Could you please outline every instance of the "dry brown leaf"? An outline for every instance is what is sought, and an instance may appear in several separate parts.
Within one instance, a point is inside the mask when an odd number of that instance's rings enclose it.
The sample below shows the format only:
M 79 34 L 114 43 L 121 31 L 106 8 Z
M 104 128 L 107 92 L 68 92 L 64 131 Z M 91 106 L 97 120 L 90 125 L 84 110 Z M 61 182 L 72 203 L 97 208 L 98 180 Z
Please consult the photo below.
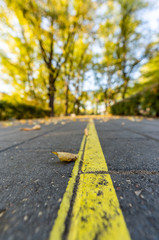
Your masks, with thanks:
M 28 122 L 29 125 L 32 125 L 33 124 L 33 120 L 31 119 L 29 119 Z
M 86 128 L 85 127 L 84 132 L 85 136 L 88 136 L 88 129 Z
M 137 190 L 139 191 L 135 191 L 136 196 L 139 196 L 141 194 L 142 190 Z
M 13 125 L 13 122 L 7 122 L 9 121 L 6 122 L 2 122 L 2 126 L 5 127 L 9 127 Z
M 69 162 L 77 160 L 78 156 L 78 154 L 74 154 L 66 152 L 53 152 L 53 154 L 57 155 L 60 160 L 60 161 L 64 161 Z
M 41 126 L 40 125 L 36 125 L 34 126 L 33 126 L 32 130 L 40 130 L 41 128 Z
M 41 128 L 41 126 L 40 125 L 36 125 L 31 128 L 22 128 L 19 130 L 24 131 L 29 131 L 40 130 Z
M 45 122 L 46 127 L 47 126 L 50 125 L 50 122 Z
M 45 119 L 40 119 L 39 122 L 40 124 L 44 124 L 45 123 Z
M 6 210 L 7 209 L 1 209 L 0 214 L 0 218 L 5 214 Z
M 22 128 L 19 130 L 24 131 L 31 131 L 33 129 L 29 128 Z
M 20 123 L 25 124 L 26 123 L 26 119 L 23 119 L 19 120 Z

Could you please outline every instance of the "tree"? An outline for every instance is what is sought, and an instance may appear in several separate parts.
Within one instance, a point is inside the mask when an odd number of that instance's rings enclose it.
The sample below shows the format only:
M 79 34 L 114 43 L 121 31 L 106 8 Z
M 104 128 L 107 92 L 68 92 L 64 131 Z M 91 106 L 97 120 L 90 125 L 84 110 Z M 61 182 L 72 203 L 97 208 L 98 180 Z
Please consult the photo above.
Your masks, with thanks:
M 140 83 L 142 83 L 146 85 L 146 84 L 150 85 L 148 84 L 154 84 L 159 83 L 159 67 L 158 69 L 159 63 L 159 51 L 157 51 L 151 59 L 144 65 L 143 66 L 141 69 L 141 79 Z
M 2 30 L 5 26 L 6 31 L 4 36 L 5 40 L 5 43 L 8 47 L 8 52 L 1 52 L 1 60 L 3 76 L 7 76 L 6 82 L 10 81 L 14 87 L 21 97 L 21 98 L 25 99 L 35 100 L 37 103 L 44 102 L 46 98 L 45 83 L 43 80 L 41 73 L 43 69 L 43 65 L 38 58 L 38 50 L 36 42 L 34 41 L 33 34 L 28 27 L 25 20 L 19 17 L 21 20 L 21 24 L 15 20 L 18 20 L 10 12 L 10 17 L 5 5 L 5 14 L 1 15 L 3 24 L 1 26 Z
M 146 1 L 142 0 L 132 0 L 128 1 L 124 0 L 117 0 L 116 2 L 118 3 L 119 7 L 119 23 L 117 36 L 117 41 L 116 56 L 115 56 L 117 60 L 116 68 L 123 83 L 122 83 L 121 87 L 122 95 L 123 100 L 127 91 L 128 85 L 134 70 L 144 58 L 146 58 L 149 52 L 149 43 L 145 45 L 142 41 L 142 43 L 144 47 L 144 50 L 141 46 L 141 38 L 142 40 L 141 27 L 142 21 L 138 13 L 147 6 L 147 5 Z
M 74 113 L 78 115 L 79 115 L 80 111 L 80 107 L 83 94 L 83 86 L 85 77 L 85 73 L 89 70 L 89 66 L 91 62 L 92 58 L 92 52 L 90 48 L 89 49 L 90 44 L 89 39 L 84 39 L 81 35 L 75 45 L 74 55 L 73 58 L 74 58 L 73 65 L 74 76 L 73 83 L 75 97 L 74 108 Z
M 20 26 L 22 26 L 24 23 L 28 25 L 29 30 L 34 34 L 34 39 L 39 48 L 39 55 L 43 61 L 47 70 L 48 77 L 47 84 L 48 93 L 49 99 L 49 105 L 51 108 L 52 117 L 54 114 L 54 104 L 56 88 L 56 82 L 60 74 L 63 67 L 68 61 L 72 42 L 77 41 L 79 33 L 89 28 L 93 25 L 88 23 L 91 21 L 92 10 L 94 5 L 91 0 L 86 1 L 82 0 L 76 0 L 72 1 L 66 0 L 50 0 L 46 1 L 42 0 L 37 1 L 27 0 L 21 1 L 23 0 L 14 1 L 6 0 L 7 6 L 13 11 L 17 18 Z M 85 36 L 89 33 L 85 32 Z M 89 27 L 87 28 L 87 24 Z
M 106 11 L 104 14 L 105 22 L 100 25 L 99 31 L 99 35 L 101 38 L 103 46 L 105 50 L 104 51 L 101 68 L 102 74 L 106 74 L 106 81 L 104 93 L 105 93 L 105 99 L 108 98 L 107 92 L 110 87 L 118 89 L 117 88 L 119 85 L 119 90 L 123 99 L 124 99 L 126 94 L 129 82 L 133 79 L 133 74 L 135 70 L 139 67 L 142 60 L 148 58 L 151 51 L 151 43 L 143 38 L 142 31 L 142 20 L 139 14 L 142 10 L 148 6 L 147 1 L 143 0 L 132 0 L 128 1 L 124 0 L 108 0 L 106 6 Z
M 116 49 L 116 45 L 115 32 L 117 28 L 115 23 L 114 12 L 114 2 L 112 1 L 108 1 L 107 4 L 107 8 L 105 13 L 103 17 L 107 19 L 100 25 L 98 32 L 99 38 L 102 44 L 103 48 L 103 56 L 101 60 L 100 64 L 97 65 L 97 70 L 100 74 L 104 80 L 100 86 L 100 92 L 102 89 L 104 97 L 103 98 L 105 105 L 105 112 L 110 103 L 109 96 L 110 98 L 110 91 L 109 91 L 112 87 L 114 83 L 114 77 L 113 77 L 116 71 L 116 60 L 114 56 L 115 51 Z

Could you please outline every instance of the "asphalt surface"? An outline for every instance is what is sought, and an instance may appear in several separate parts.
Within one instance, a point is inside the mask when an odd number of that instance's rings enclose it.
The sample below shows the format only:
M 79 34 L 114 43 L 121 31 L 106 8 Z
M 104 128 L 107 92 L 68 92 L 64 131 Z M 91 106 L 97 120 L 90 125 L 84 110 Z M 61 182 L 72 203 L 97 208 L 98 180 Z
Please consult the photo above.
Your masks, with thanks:
M 96 126 L 101 144 L 115 189 L 131 236 L 132 240 L 159 240 L 159 120 L 142 120 L 141 122 L 137 122 L 132 118 L 131 120 L 125 119 L 117 119 L 106 122 L 96 122 Z
M 84 130 L 87 124 L 87 120 L 63 120 L 42 124 L 39 131 L 26 132 L 20 131 L 20 127 L 28 127 L 27 123 L 16 123 L 8 127 L 0 127 L 0 240 L 19 240 L 23 239 L 28 240 L 44 240 L 48 239 L 50 231 L 57 216 L 57 212 L 71 174 L 74 163 L 61 163 L 56 156 L 52 154 L 52 151 L 65 151 L 74 153 L 78 153 L 82 139 Z M 133 119 L 122 119 L 99 119 L 95 121 L 97 131 L 104 154 L 125 219 L 132 238 L 132 240 L 159 240 L 159 139 L 159 120 Z M 34 124 L 39 123 L 34 120 Z M 31 127 L 33 122 L 29 122 Z
M 72 121 L 68 122 L 60 122 L 55 125 L 51 124 L 47 126 L 43 125 L 40 131 L 26 132 L 19 131 L 21 127 L 28 127 L 26 125 L 4 128 L 0 129 L 0 203 L 0 240 L 34 240 L 38 239 L 43 240 L 48 239 L 52 226 L 57 215 L 57 211 L 60 205 L 61 200 L 66 189 L 67 183 L 71 174 L 74 163 L 60 163 L 56 156 L 52 154 L 52 151 L 66 151 L 74 153 L 78 153 L 83 136 L 84 129 L 87 123 L 85 122 L 79 122 L 77 123 Z

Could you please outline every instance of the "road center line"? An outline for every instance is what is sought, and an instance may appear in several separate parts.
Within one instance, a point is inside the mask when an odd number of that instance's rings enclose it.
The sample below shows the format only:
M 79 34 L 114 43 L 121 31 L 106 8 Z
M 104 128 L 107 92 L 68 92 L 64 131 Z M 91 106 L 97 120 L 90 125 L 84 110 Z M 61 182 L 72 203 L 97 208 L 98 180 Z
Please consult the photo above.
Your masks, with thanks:
M 50 235 L 50 240 L 60 240 L 64 239 L 71 240 L 93 240 L 97 239 L 102 240 L 129 240 L 131 239 L 116 195 L 110 175 L 104 172 L 108 171 L 107 165 L 104 157 L 93 121 L 91 121 L 88 126 L 89 129 L 85 149 L 84 148 L 85 136 L 82 142 L 79 154 L 79 159 L 75 164 L 71 178 L 69 182 L 60 207 L 57 218 Z M 66 220 L 70 207 L 71 201 L 73 200 L 73 204 L 69 218 L 69 223 L 67 231 L 65 231 Z M 72 199 L 74 186 L 75 186 L 77 175 L 78 175 L 79 180 L 74 199 Z M 80 161 L 82 164 L 82 173 L 79 169 Z M 84 149 L 84 156 L 83 163 L 81 156 Z

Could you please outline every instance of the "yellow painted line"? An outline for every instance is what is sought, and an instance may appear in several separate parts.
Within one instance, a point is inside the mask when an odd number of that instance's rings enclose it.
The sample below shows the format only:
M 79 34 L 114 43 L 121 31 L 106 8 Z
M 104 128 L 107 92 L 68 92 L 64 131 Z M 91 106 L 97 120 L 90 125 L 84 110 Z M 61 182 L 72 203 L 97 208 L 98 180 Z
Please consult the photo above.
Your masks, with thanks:
M 73 210 L 70 229 L 69 234 L 67 239 L 72 240 L 92 240 L 96 239 L 101 240 L 129 240 L 130 238 L 119 204 L 110 176 L 107 174 L 82 174 L 80 178 L 79 186 L 77 195 Z
M 106 173 L 108 170 L 106 163 L 95 128 L 93 121 L 89 123 L 89 134 L 87 138 L 83 161 L 82 172 L 79 177 L 78 189 L 77 190 L 70 219 L 68 231 L 66 237 L 65 235 L 63 239 L 70 240 L 130 240 L 131 239 L 117 198 L 110 175 Z M 62 240 L 64 235 L 57 233 L 62 229 L 62 233 L 64 233 L 66 219 L 69 207 L 67 207 L 65 211 L 65 194 L 61 205 L 58 216 L 51 234 L 50 240 Z
M 93 121 L 90 121 L 88 128 L 88 138 L 86 144 L 84 159 L 85 159 L 83 163 L 82 170 L 84 172 L 101 171 L 108 171 L 107 165 L 105 160 L 101 146 L 99 140 L 95 127 L 95 126 L 93 123 Z

